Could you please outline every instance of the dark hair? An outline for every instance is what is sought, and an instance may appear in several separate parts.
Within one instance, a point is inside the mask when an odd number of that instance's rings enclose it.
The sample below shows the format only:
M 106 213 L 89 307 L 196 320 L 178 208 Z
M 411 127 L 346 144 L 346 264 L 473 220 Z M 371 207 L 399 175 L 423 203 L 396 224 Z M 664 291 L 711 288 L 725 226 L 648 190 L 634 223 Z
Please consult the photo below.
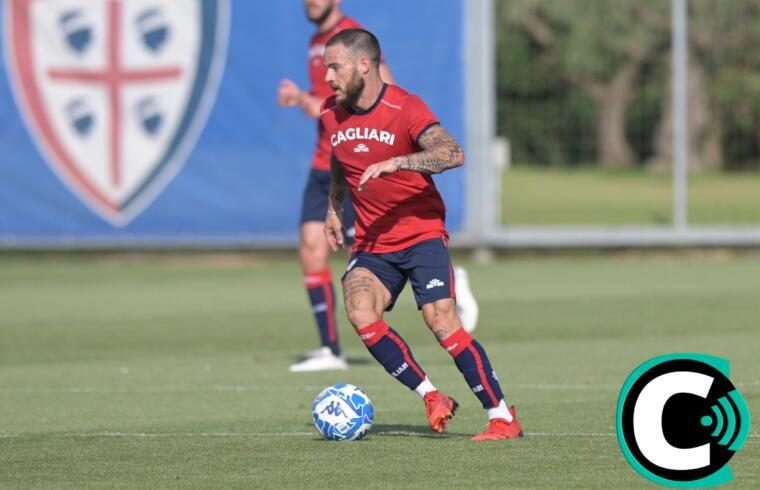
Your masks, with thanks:
M 381 52 L 379 42 L 375 36 L 370 32 L 363 29 L 353 28 L 341 31 L 331 38 L 325 46 L 328 47 L 340 44 L 344 45 L 352 54 L 360 53 L 368 56 L 375 67 L 379 67 L 381 58 Z

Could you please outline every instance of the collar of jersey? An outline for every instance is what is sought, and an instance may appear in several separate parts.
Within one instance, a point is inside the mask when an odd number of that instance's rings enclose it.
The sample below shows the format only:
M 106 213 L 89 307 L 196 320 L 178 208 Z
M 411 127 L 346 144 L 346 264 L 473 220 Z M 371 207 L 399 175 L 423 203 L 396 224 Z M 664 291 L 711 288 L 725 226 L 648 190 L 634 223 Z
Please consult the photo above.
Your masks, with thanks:
M 387 88 L 389 84 L 384 83 L 380 93 L 373 105 L 368 108 L 364 110 L 356 110 L 351 107 L 346 108 L 347 112 L 351 113 L 353 115 L 365 115 L 372 111 L 379 105 L 383 98 Z

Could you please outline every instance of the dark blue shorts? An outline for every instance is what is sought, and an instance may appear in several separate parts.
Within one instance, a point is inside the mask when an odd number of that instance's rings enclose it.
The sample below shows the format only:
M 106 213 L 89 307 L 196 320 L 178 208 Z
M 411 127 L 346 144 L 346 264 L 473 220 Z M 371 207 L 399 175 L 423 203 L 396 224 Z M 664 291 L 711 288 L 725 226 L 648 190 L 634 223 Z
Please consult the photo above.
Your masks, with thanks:
M 326 216 L 329 196 L 330 180 L 330 172 L 311 169 L 303 195 L 300 224 L 313 221 L 324 222 Z M 344 202 L 343 220 L 346 243 L 353 243 L 354 230 L 355 212 L 348 193 Z
M 454 276 L 449 254 L 443 239 L 436 238 L 421 242 L 401 251 L 388 253 L 376 254 L 365 252 L 356 252 L 351 255 L 346 272 L 343 277 L 344 281 L 349 272 L 356 268 L 365 268 L 371 271 L 381 282 L 391 294 L 391 303 L 385 310 L 390 312 L 407 281 L 411 282 L 415 299 L 419 310 L 424 305 L 444 298 L 455 298 Z

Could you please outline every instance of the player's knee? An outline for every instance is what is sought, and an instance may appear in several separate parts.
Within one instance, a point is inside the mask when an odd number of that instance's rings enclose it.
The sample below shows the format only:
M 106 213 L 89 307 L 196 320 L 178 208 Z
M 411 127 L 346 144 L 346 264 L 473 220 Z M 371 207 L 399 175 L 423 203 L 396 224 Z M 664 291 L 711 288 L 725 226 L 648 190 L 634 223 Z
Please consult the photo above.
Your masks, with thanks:
M 319 259 L 322 255 L 318 247 L 317 248 L 314 244 L 310 244 L 302 242 L 299 248 L 299 252 L 302 262 L 310 262 L 314 260 Z
M 456 304 L 454 299 L 450 298 L 445 298 L 429 303 L 424 310 L 428 314 L 427 317 L 436 321 L 456 321 Z
M 354 308 L 348 305 L 346 307 L 348 320 L 356 329 L 361 328 L 376 322 L 380 319 L 373 309 L 361 308 Z
M 306 270 L 320 270 L 326 267 L 329 254 L 327 250 L 327 244 L 324 236 L 320 236 L 312 234 L 302 234 L 299 250 L 300 259 L 302 264 Z
M 381 318 L 382 310 L 380 307 L 382 300 L 379 289 L 379 284 L 370 271 L 364 268 L 359 267 L 354 269 L 347 275 L 342 283 L 344 294 L 346 312 L 350 323 L 356 328 L 360 328 L 375 322 Z
M 457 330 L 461 325 L 456 312 L 456 305 L 453 299 L 447 298 L 430 303 L 423 306 L 423 315 L 425 322 L 439 340 L 446 337 Z

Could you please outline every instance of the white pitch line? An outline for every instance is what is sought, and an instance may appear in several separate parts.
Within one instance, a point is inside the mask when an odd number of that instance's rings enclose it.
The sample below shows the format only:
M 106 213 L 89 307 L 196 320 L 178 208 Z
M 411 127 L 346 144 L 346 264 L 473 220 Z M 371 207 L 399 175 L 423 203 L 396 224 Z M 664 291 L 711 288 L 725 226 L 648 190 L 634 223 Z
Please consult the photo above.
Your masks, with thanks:
M 93 394 L 103 393 L 110 394 L 149 393 L 240 393 L 253 392 L 317 392 L 323 389 L 323 385 L 313 385 L 298 387 L 263 385 L 219 385 L 207 387 L 168 386 L 159 387 L 123 388 L 85 387 L 24 387 L 0 388 L 0 394 L 29 394 L 44 393 Z M 610 385 L 566 384 L 509 384 L 508 388 L 519 389 L 552 390 L 618 390 L 620 386 Z M 361 385 L 364 390 L 385 390 L 388 386 L 374 385 Z
M 549 390 L 619 390 L 621 386 L 606 384 L 584 384 L 560 383 L 558 384 L 508 384 L 507 388 L 522 389 Z
M 317 436 L 316 432 L 210 432 L 186 433 L 159 433 L 137 432 L 102 431 L 104 432 L 71 433 L 55 433 L 51 434 L 39 433 L 0 433 L 0 439 L 5 439 L 29 437 L 44 436 L 59 438 L 157 438 L 180 437 L 216 438 L 235 437 L 294 437 Z
M 26 387 L 0 388 L 0 394 L 40 394 L 50 393 L 73 394 L 122 394 L 145 393 L 238 393 L 261 392 L 318 392 L 324 389 L 323 385 L 296 387 L 264 385 L 220 385 L 208 387 L 195 387 L 173 386 L 134 388 L 74 387 Z M 619 391 L 620 386 L 607 384 L 510 384 L 506 385 L 507 389 L 550 391 L 591 391 L 595 390 L 615 392 Z M 361 388 L 368 390 L 387 390 L 388 386 L 374 385 L 362 385 Z M 750 383 L 737 383 L 736 386 L 740 388 L 748 386 L 760 385 L 760 381 Z
M 169 386 L 161 387 L 133 388 L 111 388 L 89 387 L 32 387 L 0 388 L 0 394 L 4 393 L 15 394 L 56 393 L 87 394 L 102 393 L 111 394 L 148 393 L 203 393 L 226 392 L 251 392 L 270 391 L 274 392 L 291 391 L 302 392 L 321 391 L 325 386 L 283 387 L 251 385 L 236 385 L 226 386 L 222 385 L 205 388 L 185 387 L 173 387 Z

